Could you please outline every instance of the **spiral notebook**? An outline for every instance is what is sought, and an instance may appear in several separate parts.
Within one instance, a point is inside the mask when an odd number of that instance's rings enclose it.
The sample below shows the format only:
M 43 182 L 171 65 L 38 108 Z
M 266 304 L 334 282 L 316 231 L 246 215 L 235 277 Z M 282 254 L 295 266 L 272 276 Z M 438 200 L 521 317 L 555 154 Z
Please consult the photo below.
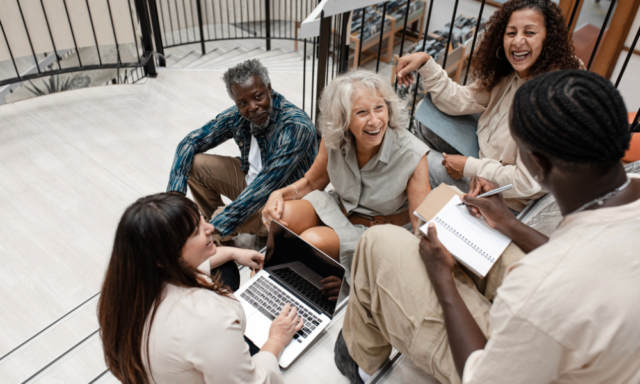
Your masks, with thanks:
M 481 277 L 485 277 L 491 268 L 505 250 L 511 241 L 508 237 L 488 225 L 484 219 L 475 217 L 470 214 L 465 206 L 457 206 L 462 200 L 456 195 L 429 221 L 419 229 L 426 234 L 428 223 L 433 222 L 436 226 L 438 237 L 441 242 L 452 254 L 456 259 L 472 271 Z

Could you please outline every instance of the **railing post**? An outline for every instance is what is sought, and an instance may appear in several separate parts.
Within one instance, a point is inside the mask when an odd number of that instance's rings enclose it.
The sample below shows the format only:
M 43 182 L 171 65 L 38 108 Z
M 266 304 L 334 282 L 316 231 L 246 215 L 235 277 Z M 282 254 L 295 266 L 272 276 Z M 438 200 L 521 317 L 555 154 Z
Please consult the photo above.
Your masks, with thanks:
M 141 31 L 142 33 L 143 58 L 148 59 L 144 67 L 145 74 L 149 77 L 157 77 L 157 73 L 154 60 L 152 56 L 154 51 L 153 48 L 152 36 L 149 13 L 146 0 L 134 0 L 136 11 L 140 20 Z M 156 0 L 148 0 L 152 2 Z
M 345 12 L 343 14 L 340 36 L 341 61 L 339 67 L 339 73 L 341 74 L 347 72 L 348 68 L 349 56 L 349 46 L 347 38 L 348 34 L 347 29 L 349 23 L 349 19 L 351 11 Z
M 151 22 L 151 25 L 153 29 L 153 36 L 154 36 L 156 52 L 157 52 L 161 55 L 158 60 L 160 67 L 166 67 L 166 61 L 164 55 L 164 50 L 161 32 L 160 30 L 159 17 L 156 4 L 156 0 L 148 0 L 149 10 Z
M 203 21 L 200 0 L 195 0 L 196 2 L 197 7 L 196 7 L 198 18 L 200 35 L 200 39 L 202 55 L 206 55 L 205 46 L 205 42 L 203 30 Z
M 318 70 L 316 96 L 316 116 L 319 116 L 319 104 L 318 102 L 325 86 L 327 74 L 327 66 L 329 50 L 329 46 L 331 31 L 331 17 L 324 18 L 324 11 L 322 11 L 321 16 L 320 35 L 320 39 L 318 51 Z
M 271 50 L 271 25 L 270 4 L 270 0 L 264 0 L 265 4 L 265 15 L 266 21 L 265 19 L 266 27 L 266 50 L 269 51 Z

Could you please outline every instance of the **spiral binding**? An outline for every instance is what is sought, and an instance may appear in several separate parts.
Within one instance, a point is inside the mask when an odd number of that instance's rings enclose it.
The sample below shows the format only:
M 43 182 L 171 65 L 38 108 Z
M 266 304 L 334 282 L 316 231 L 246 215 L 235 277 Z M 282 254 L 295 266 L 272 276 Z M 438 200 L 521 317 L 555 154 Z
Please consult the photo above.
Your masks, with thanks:
M 451 232 L 470 246 L 488 260 L 493 264 L 496 260 L 492 257 L 482 249 L 468 239 L 459 232 L 445 222 L 441 218 L 437 217 L 434 220 Z

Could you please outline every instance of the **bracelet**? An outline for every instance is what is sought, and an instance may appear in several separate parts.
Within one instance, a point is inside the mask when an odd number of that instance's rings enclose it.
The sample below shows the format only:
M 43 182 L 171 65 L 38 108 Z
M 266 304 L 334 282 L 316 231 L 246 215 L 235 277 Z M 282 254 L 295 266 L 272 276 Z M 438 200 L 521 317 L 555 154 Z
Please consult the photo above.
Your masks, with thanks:
M 289 185 L 292 186 L 294 189 L 295 193 L 295 197 L 292 199 L 295 201 L 297 197 L 297 193 L 298 194 L 296 186 L 293 184 Z

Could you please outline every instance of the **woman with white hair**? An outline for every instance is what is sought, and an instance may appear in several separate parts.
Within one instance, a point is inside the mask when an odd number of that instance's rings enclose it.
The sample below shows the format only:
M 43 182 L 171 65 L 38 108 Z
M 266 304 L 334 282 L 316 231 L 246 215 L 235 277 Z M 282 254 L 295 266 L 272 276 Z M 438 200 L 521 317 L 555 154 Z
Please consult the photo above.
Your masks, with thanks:
M 323 135 L 318 154 L 312 166 L 302 179 L 271 194 L 262 214 L 264 223 L 268 229 L 273 219 L 278 221 L 327 254 L 340 262 L 349 270 L 353 253 L 359 237 L 369 227 L 379 224 L 396 224 L 409 230 L 418 223 L 412 213 L 431 190 L 426 155 L 430 149 L 407 130 L 409 119 L 408 110 L 387 81 L 371 71 L 356 70 L 335 78 L 324 90 L 319 102 L 320 111 L 318 127 Z M 328 192 L 324 191 L 330 182 L 335 189 Z

